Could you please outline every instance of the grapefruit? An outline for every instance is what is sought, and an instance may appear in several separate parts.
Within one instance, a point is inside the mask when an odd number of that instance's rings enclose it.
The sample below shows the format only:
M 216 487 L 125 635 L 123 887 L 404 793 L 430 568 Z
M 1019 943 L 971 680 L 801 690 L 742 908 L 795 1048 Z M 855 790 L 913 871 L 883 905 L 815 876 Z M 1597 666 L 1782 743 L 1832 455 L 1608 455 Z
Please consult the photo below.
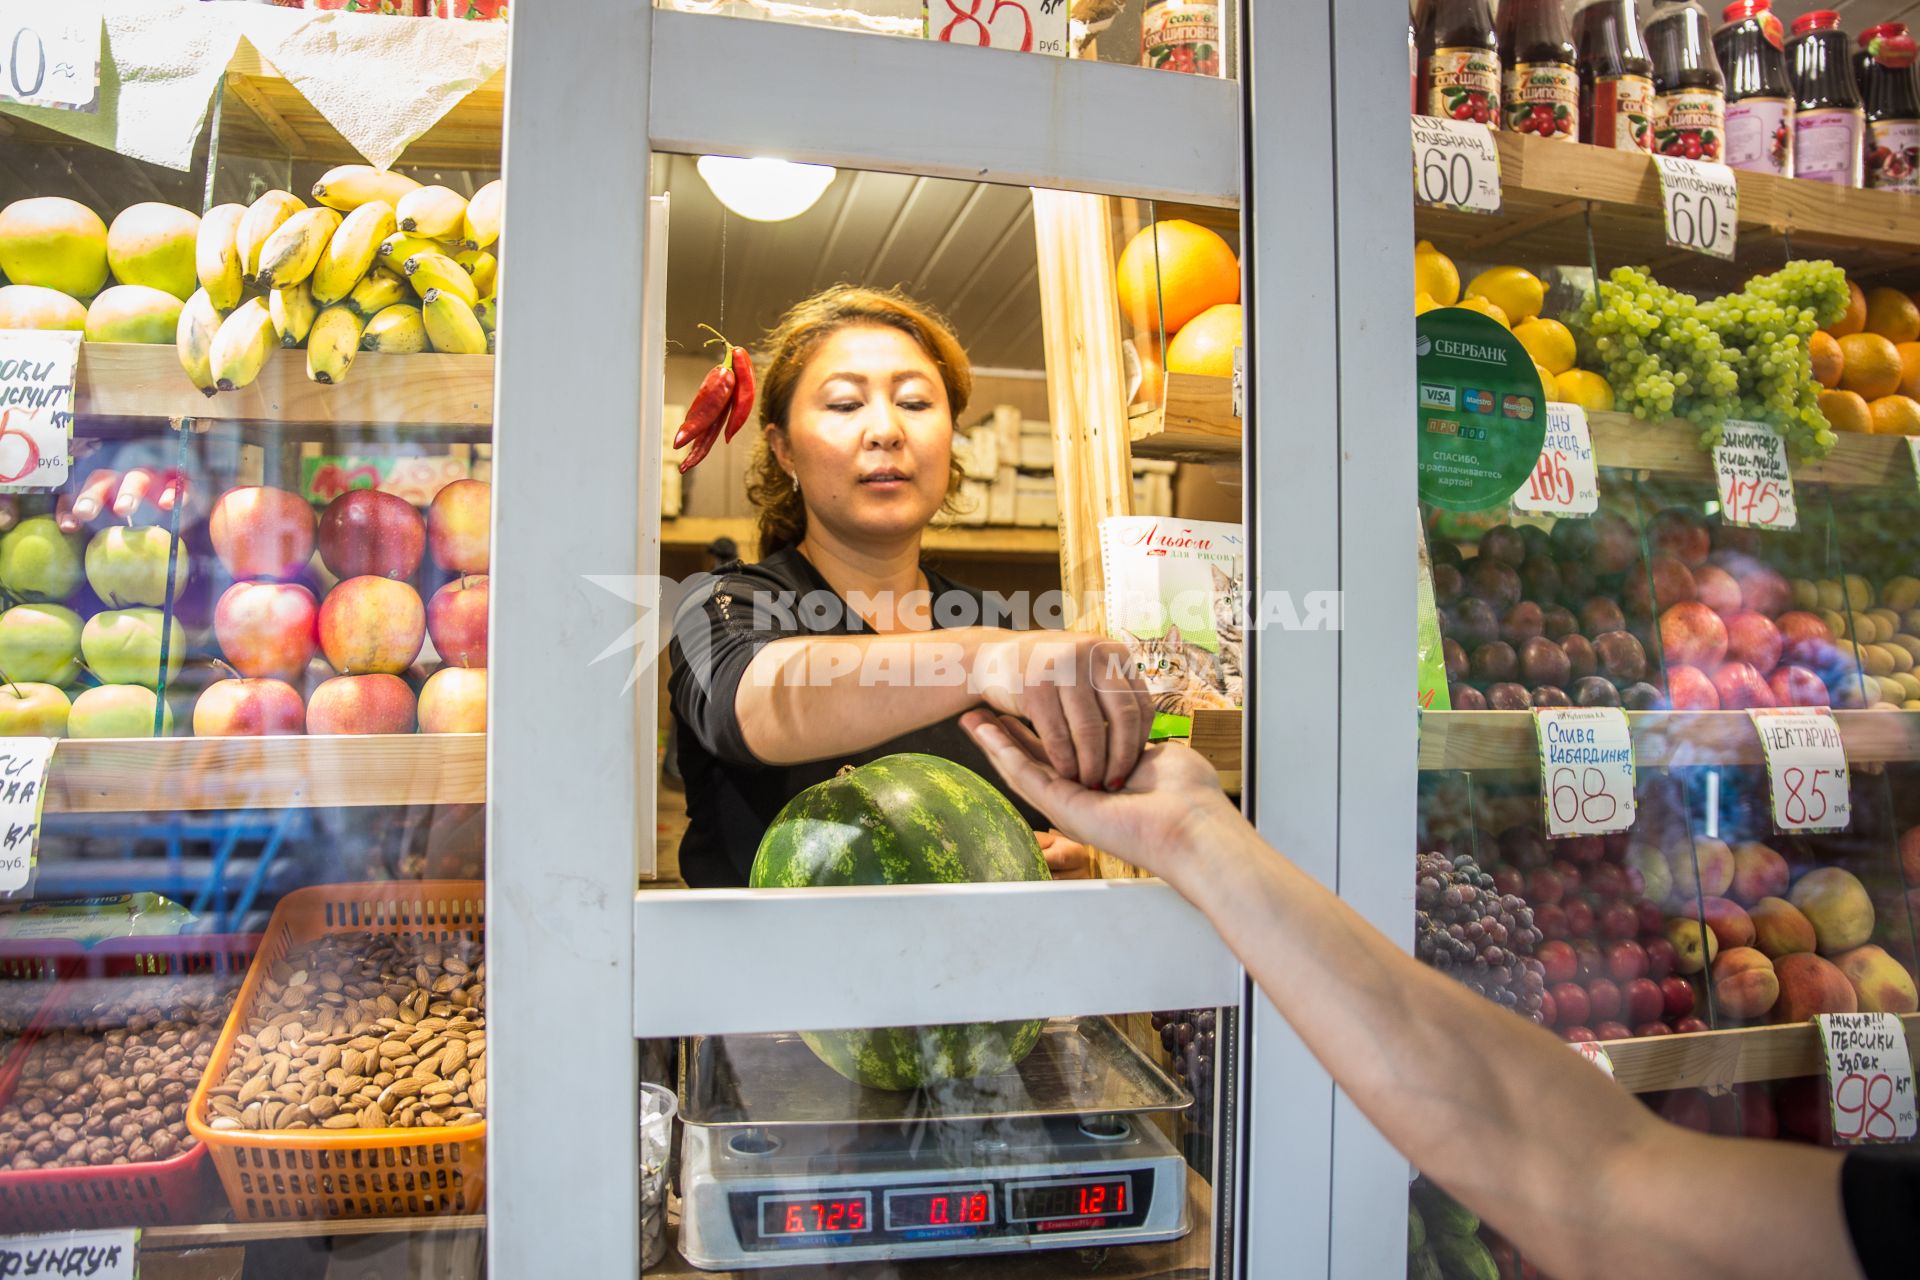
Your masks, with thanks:
M 1165 332 L 1169 337 L 1210 307 L 1238 302 L 1240 294 L 1240 267 L 1232 250 L 1217 233 L 1189 221 L 1177 219 L 1158 222 L 1138 233 L 1123 250 L 1115 271 L 1120 305 L 1136 333 Z
M 1190 321 L 1168 343 L 1165 362 L 1166 372 L 1229 377 L 1233 374 L 1233 349 L 1243 341 L 1242 308 L 1237 304 L 1221 304 L 1210 308 Z
M 88 207 L 62 197 L 40 197 L 18 200 L 0 210 L 0 269 L 11 283 L 35 285 L 56 289 L 78 299 L 87 299 L 99 292 L 107 280 L 106 225 Z

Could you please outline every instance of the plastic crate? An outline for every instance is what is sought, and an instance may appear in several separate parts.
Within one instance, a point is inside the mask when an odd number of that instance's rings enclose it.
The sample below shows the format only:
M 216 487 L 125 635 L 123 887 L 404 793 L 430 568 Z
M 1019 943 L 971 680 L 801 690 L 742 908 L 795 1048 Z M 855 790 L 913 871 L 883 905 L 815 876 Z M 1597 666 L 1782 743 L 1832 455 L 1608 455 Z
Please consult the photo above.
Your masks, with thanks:
M 208 1125 L 209 1092 L 223 1076 L 268 972 L 292 946 L 332 934 L 362 932 L 482 943 L 484 890 L 482 881 L 416 881 L 320 886 L 294 891 L 281 900 L 268 924 L 263 941 L 188 1110 L 188 1126 L 208 1150 L 237 1220 L 247 1222 L 477 1213 L 484 1209 L 484 1122 L 431 1129 L 250 1131 L 216 1130 Z
M 0 1220 L 16 1230 L 57 1230 L 160 1225 L 194 1221 L 203 1218 L 211 1190 L 206 1147 L 203 1143 L 167 1160 L 114 1166 L 0 1172 Z M 113 938 L 84 953 L 84 976 L 136 980 L 142 977 L 231 972 L 237 983 L 259 944 L 259 936 L 199 936 Z M 43 1005 L 31 1028 L 0 1074 L 0 1106 L 11 1101 L 31 1049 L 80 985 L 63 981 Z

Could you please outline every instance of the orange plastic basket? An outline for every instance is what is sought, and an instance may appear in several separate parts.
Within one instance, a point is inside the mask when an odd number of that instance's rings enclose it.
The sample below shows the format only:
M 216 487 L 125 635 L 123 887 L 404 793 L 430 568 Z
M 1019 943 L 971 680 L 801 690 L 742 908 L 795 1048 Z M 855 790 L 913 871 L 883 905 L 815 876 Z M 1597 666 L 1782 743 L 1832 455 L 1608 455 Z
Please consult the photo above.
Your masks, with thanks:
M 289 893 L 276 907 L 230 1016 L 188 1108 L 189 1129 L 206 1145 L 237 1219 L 244 1222 L 476 1213 L 484 1208 L 484 1122 L 431 1129 L 249 1131 L 215 1130 L 208 1124 L 209 1092 L 222 1077 L 268 972 L 293 946 L 330 934 L 366 932 L 418 938 L 484 941 L 482 881 L 418 881 L 318 886 Z

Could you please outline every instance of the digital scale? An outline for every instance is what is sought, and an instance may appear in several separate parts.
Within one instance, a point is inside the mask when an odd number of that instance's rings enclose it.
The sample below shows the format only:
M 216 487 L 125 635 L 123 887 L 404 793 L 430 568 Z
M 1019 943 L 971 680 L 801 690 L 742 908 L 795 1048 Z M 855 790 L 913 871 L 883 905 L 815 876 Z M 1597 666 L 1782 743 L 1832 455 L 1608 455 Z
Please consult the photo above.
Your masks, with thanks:
M 1102 1018 L 1050 1020 L 1029 1057 L 1004 1075 L 897 1094 L 854 1085 L 821 1063 L 796 1033 L 695 1038 L 685 1059 L 679 1250 L 695 1267 L 713 1270 L 1121 1245 L 1176 1239 L 1189 1231 L 1187 1163 L 1149 1117 L 1190 1107 L 1193 1098 Z

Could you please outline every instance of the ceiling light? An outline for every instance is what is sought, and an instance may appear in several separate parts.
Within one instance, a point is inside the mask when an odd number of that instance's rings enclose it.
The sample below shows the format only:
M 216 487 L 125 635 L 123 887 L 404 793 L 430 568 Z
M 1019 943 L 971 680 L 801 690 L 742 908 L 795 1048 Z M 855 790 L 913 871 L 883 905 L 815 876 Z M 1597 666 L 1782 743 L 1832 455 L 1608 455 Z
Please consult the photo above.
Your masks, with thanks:
M 745 219 L 768 222 L 787 220 L 803 214 L 815 204 L 837 174 L 832 166 L 805 164 L 769 158 L 743 158 L 706 155 L 697 160 L 697 170 L 722 204 Z

